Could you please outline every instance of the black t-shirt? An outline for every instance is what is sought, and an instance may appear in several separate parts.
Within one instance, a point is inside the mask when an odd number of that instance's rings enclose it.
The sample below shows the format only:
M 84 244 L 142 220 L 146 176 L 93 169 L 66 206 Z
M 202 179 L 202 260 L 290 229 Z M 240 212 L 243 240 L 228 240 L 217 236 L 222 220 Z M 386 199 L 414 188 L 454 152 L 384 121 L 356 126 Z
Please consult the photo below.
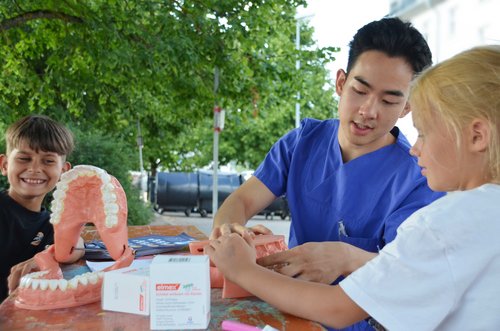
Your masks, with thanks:
M 23 261 L 30 259 L 37 253 L 45 249 L 45 246 L 53 243 L 53 228 L 49 220 L 51 215 L 44 209 L 40 212 L 34 212 L 25 208 L 9 197 L 6 191 L 0 193 L 0 303 L 8 296 L 8 289 L 7 280 L 11 267 Z

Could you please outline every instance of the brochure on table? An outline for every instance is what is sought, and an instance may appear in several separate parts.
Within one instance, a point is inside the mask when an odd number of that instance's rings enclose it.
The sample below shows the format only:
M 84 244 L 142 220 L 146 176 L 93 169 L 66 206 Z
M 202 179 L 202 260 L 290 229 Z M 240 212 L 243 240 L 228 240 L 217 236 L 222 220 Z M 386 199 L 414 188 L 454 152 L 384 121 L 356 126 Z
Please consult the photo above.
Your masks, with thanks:
M 160 254 L 169 252 L 182 250 L 187 247 L 189 243 L 197 240 L 185 233 L 182 233 L 176 236 L 153 235 L 155 234 L 133 238 L 129 238 L 128 241 L 129 245 L 135 252 L 136 257 Z M 112 259 L 108 252 L 104 243 L 98 239 L 85 244 L 85 253 L 84 258 L 87 260 L 112 260 Z

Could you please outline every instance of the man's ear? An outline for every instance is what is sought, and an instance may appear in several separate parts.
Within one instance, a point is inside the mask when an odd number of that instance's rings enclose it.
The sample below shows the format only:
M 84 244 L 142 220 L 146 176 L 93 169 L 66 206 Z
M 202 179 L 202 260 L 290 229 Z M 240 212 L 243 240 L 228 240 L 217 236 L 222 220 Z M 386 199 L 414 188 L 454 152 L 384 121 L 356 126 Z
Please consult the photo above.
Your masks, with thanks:
M 476 152 L 483 152 L 487 150 L 490 143 L 491 133 L 491 129 L 489 124 L 486 120 L 482 119 L 475 119 L 468 125 L 468 131 L 467 142 L 469 147 L 471 151 Z
M 343 88 L 347 78 L 347 74 L 346 73 L 343 69 L 339 69 L 337 72 L 336 77 L 336 82 L 335 86 L 336 88 L 336 92 L 339 97 L 342 95 Z
M 8 157 L 4 154 L 0 154 L 0 163 L 1 171 L 3 176 L 7 176 L 7 169 Z
M 410 113 L 411 109 L 410 103 L 407 101 L 405 104 L 404 108 L 402 112 L 399 117 L 399 118 L 403 118 L 404 117 L 408 114 Z

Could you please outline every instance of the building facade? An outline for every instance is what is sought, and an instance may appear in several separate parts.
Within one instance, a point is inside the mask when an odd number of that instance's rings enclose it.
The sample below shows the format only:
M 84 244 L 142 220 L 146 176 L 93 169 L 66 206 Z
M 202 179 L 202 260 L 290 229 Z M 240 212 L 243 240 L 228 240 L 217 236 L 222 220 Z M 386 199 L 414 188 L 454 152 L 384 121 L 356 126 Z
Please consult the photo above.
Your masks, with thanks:
M 396 16 L 413 24 L 426 38 L 433 54 L 434 63 L 440 62 L 462 51 L 478 45 L 487 44 L 500 44 L 500 0 L 390 0 L 390 16 Z

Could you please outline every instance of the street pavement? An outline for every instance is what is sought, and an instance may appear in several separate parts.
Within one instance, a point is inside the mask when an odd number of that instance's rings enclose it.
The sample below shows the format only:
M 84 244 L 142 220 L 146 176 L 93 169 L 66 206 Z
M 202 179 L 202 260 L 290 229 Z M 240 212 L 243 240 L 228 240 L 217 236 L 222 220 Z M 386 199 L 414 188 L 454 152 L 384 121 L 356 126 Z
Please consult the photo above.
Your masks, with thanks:
M 172 212 L 166 211 L 161 214 L 155 212 L 154 219 L 150 225 L 192 225 L 197 227 L 200 231 L 209 236 L 211 231 L 213 221 L 211 213 L 206 217 L 202 217 L 198 214 L 192 212 L 190 216 L 186 216 L 183 212 Z M 284 235 L 287 243 L 288 241 L 290 222 L 289 217 L 283 220 L 278 216 L 270 217 L 267 218 L 263 215 L 257 215 L 247 222 L 247 226 L 251 226 L 261 224 L 267 227 L 275 234 L 279 234 Z

